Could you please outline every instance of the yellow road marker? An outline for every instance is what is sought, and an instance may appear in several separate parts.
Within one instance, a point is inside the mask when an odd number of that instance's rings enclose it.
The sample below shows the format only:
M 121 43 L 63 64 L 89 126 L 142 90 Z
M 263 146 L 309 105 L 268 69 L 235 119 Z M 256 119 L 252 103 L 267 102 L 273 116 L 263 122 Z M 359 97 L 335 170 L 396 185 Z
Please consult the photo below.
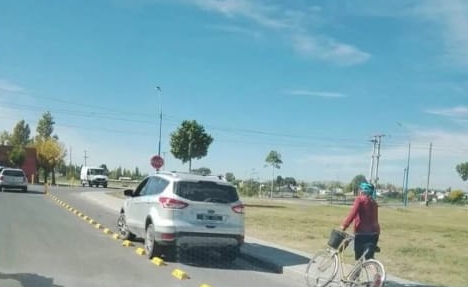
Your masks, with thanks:
M 154 264 L 158 266 L 163 266 L 167 264 L 162 260 L 164 259 L 157 257 L 155 257 L 150 261 Z
M 212 287 L 210 285 L 206 284 L 202 284 L 198 287 Z
M 88 221 L 90 224 L 94 224 L 97 222 L 93 219 L 89 219 Z
M 119 234 L 114 234 L 113 233 L 112 238 L 116 240 L 120 239 L 120 238 Z
M 95 227 L 95 228 L 99 229 L 103 226 L 102 225 L 98 223 L 94 225 Z
M 132 242 L 128 240 L 124 240 L 122 243 L 123 246 L 128 247 L 133 246 L 133 243 Z
M 140 248 L 136 248 L 135 252 L 139 255 L 145 255 L 146 253 L 144 249 L 139 247 Z
M 188 279 L 190 278 L 187 273 L 186 273 L 180 269 L 174 269 L 172 273 L 172 275 L 176 278 L 180 280 Z
M 107 228 L 106 228 L 102 231 L 106 234 L 109 234 L 113 232 L 109 229 Z

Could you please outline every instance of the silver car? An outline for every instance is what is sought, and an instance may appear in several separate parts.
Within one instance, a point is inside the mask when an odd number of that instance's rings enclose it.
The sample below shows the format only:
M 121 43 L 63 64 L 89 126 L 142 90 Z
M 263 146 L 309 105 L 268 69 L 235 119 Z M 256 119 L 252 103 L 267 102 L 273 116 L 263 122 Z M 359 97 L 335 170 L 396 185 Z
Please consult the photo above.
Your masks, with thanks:
M 240 247 L 244 241 L 244 205 L 240 202 L 236 188 L 221 177 L 197 175 L 184 173 L 167 173 L 163 172 L 145 178 L 135 190 L 125 190 L 124 194 L 129 198 L 124 201 L 117 224 L 120 235 L 125 239 L 132 239 L 136 237 L 144 238 L 147 258 L 163 255 L 170 258 L 174 256 L 179 249 L 208 248 L 218 250 L 225 260 L 232 261 L 239 255 Z
M 19 169 L 7 168 L 2 168 L 0 172 L 0 191 L 4 192 L 3 191 L 8 189 L 21 190 L 24 192 L 27 192 L 28 181 L 26 176 L 23 170 Z

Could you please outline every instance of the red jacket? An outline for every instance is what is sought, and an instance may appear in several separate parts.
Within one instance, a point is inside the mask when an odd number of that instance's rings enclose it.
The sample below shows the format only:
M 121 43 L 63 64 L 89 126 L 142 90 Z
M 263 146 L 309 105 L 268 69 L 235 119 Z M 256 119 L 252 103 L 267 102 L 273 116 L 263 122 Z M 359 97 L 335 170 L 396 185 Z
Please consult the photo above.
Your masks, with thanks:
M 354 204 L 348 215 L 344 221 L 342 225 L 346 230 L 354 220 L 354 233 L 376 233 L 380 234 L 380 227 L 378 219 L 378 206 L 376 202 L 372 198 L 365 195 L 361 195 L 355 198 Z

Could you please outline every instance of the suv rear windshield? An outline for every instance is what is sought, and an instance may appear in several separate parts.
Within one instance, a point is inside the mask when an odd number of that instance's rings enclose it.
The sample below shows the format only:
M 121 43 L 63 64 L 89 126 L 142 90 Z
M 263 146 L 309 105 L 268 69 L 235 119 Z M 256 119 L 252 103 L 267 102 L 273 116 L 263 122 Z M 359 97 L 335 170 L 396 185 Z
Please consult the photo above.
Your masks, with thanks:
M 16 170 L 9 170 L 6 169 L 3 171 L 3 175 L 7 176 L 24 177 L 24 173 L 22 171 Z
M 175 184 L 175 194 L 181 197 L 193 201 L 206 202 L 229 203 L 238 202 L 239 198 L 236 190 L 234 186 L 219 184 L 215 182 L 205 181 L 192 182 L 188 181 L 180 181 Z

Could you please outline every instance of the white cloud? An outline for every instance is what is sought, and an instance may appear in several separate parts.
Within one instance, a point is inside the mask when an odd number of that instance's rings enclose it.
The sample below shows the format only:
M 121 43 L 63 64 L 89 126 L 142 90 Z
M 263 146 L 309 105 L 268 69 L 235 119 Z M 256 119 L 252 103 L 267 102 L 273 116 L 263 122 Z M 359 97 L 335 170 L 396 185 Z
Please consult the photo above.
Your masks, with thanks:
M 234 18 L 238 17 L 250 20 L 257 25 L 263 28 L 278 32 L 289 40 L 290 44 L 296 52 L 310 59 L 319 60 L 345 66 L 355 65 L 364 63 L 370 59 L 370 54 L 361 50 L 353 45 L 342 43 L 332 37 L 326 36 L 319 36 L 316 32 L 310 31 L 311 23 L 318 23 L 322 22 L 319 15 L 321 11 L 320 7 L 313 6 L 302 10 L 287 9 L 260 1 L 234 0 L 198 0 L 185 2 L 194 4 L 198 7 L 205 10 L 220 13 L 229 18 Z
M 347 66 L 359 64 L 363 63 L 369 60 L 371 56 L 370 54 L 362 51 L 351 45 L 338 42 L 335 39 L 323 36 L 314 36 L 301 34 L 303 35 L 297 35 L 293 37 L 293 46 L 295 50 L 303 56 L 321 60 L 335 63 L 335 64 Z
M 441 27 L 442 37 L 444 41 L 445 51 L 445 56 L 453 63 L 457 64 L 468 65 L 468 2 L 460 0 L 440 1 L 421 1 L 420 5 L 415 8 L 416 15 L 437 23 Z
M 431 109 L 426 111 L 427 113 L 442 116 L 453 118 L 468 118 L 468 107 L 466 106 L 459 106 L 451 108 Z
M 212 25 L 208 27 L 211 29 L 216 30 L 228 33 L 242 34 L 253 38 L 258 39 L 261 37 L 262 33 L 253 29 L 250 29 L 239 26 L 231 25 Z
M 0 79 L 0 92 L 17 93 L 24 91 L 24 89 L 20 86 L 6 79 Z
M 327 98 L 339 98 L 346 97 L 346 95 L 340 93 L 334 92 L 313 91 L 306 90 L 293 90 L 286 92 L 291 95 L 308 96 L 318 97 Z

